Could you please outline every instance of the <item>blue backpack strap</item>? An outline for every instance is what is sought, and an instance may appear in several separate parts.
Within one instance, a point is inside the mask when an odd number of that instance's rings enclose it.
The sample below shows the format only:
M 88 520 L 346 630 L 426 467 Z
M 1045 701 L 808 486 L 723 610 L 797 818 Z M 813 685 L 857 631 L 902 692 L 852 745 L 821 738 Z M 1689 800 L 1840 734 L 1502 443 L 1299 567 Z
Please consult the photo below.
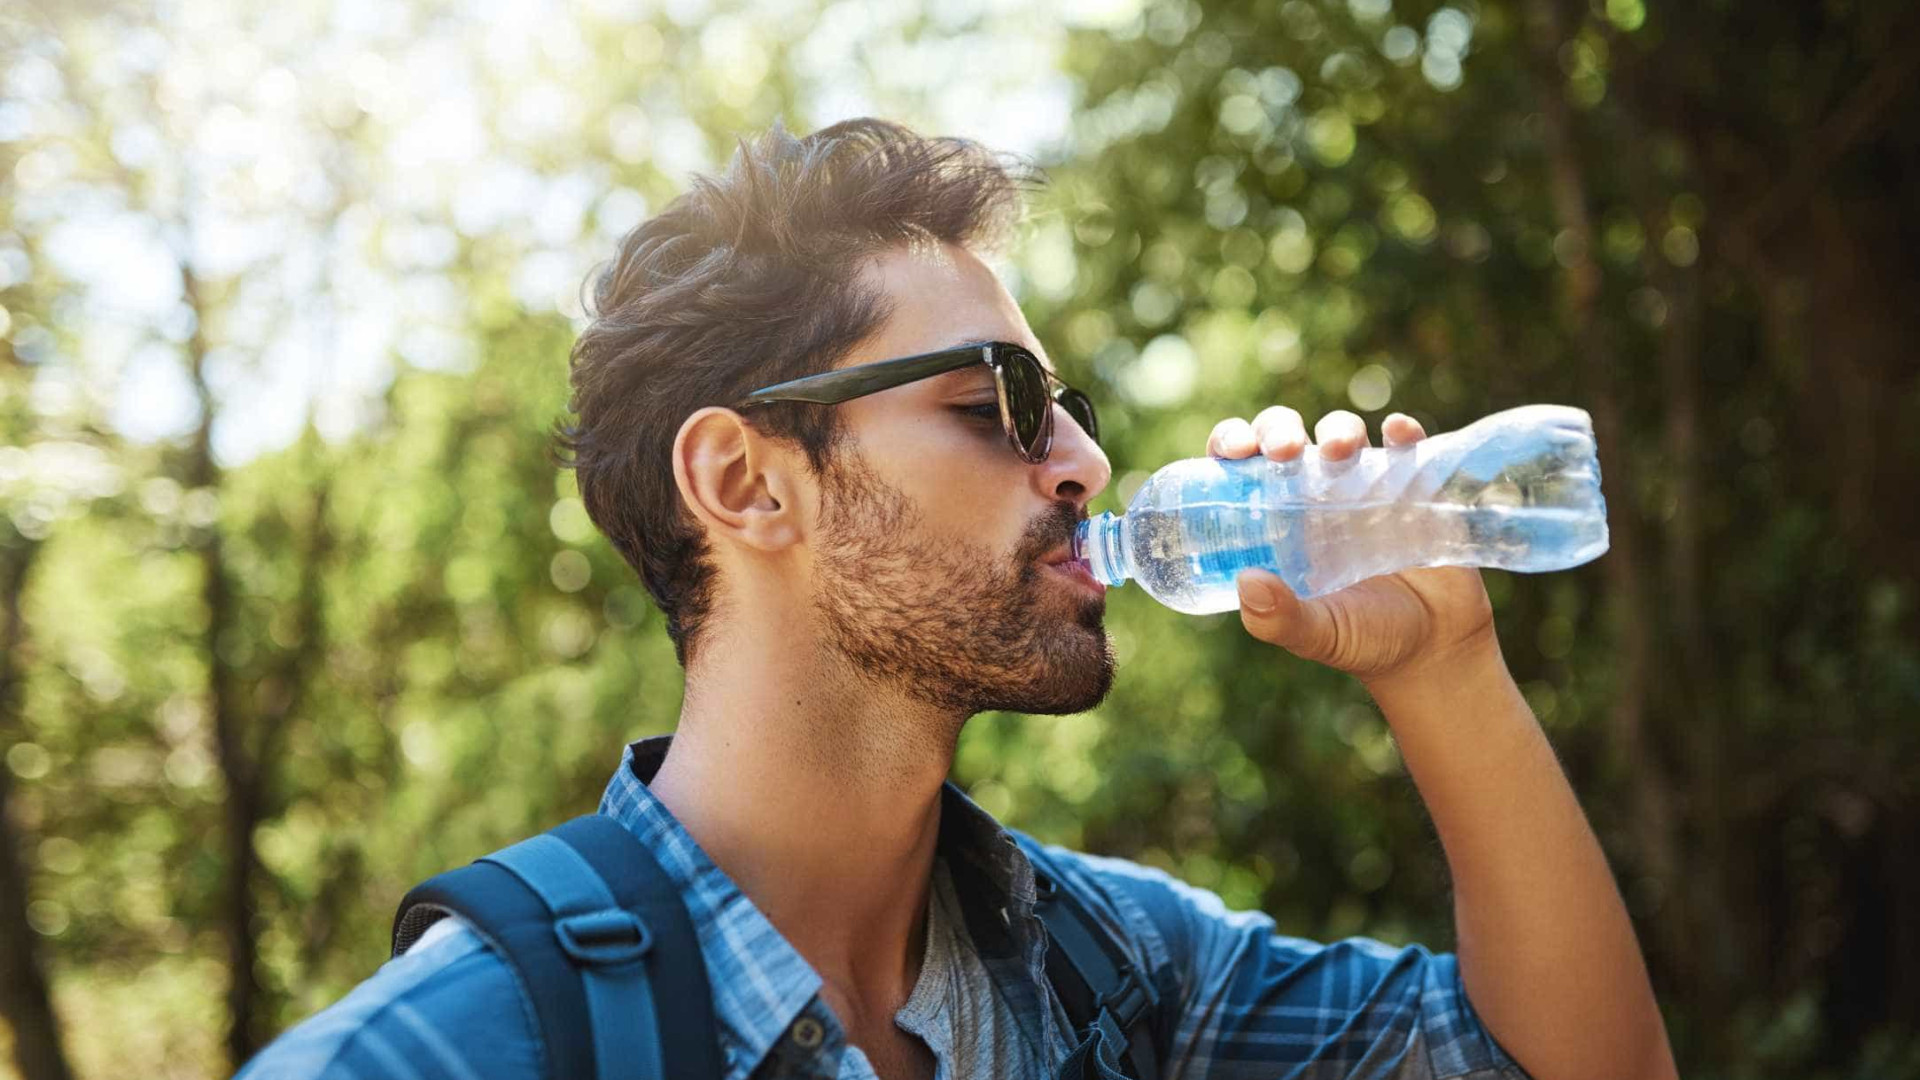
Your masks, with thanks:
M 549 1077 L 648 1080 L 721 1074 L 709 985 L 696 934 L 677 889 L 638 839 L 611 818 L 590 814 L 416 886 L 402 902 L 394 927 L 394 953 L 405 952 L 438 917 L 460 914 L 514 970 L 539 1022 Z
M 1159 996 L 1146 974 L 1133 965 L 1105 927 L 1062 882 L 1051 858 L 1036 840 L 1018 832 L 1012 833 L 1033 866 L 1036 883 L 1036 912 L 1048 931 L 1047 975 L 1070 1019 L 1083 1036 L 1098 1031 L 1129 1077 L 1139 1080 L 1158 1080 L 1159 1067 L 1152 1020 L 1159 1006 Z M 1095 1068 L 1087 1054 L 1089 1076 Z

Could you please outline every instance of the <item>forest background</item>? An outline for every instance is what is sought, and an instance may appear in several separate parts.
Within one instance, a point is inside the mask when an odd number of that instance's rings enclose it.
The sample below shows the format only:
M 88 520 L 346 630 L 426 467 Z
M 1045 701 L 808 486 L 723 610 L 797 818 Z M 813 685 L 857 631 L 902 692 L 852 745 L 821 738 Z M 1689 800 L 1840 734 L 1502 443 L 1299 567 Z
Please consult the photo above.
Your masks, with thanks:
M 1920 1077 L 1920 634 L 1920 360 L 1920 21 L 1903 0 L 1074 0 L 1070 3 L 660 0 L 478 3 L 10 3 L 0 17 L 0 1057 L 27 1078 L 225 1075 L 279 1030 L 335 999 L 383 959 L 390 911 L 409 883 L 592 807 L 624 740 L 672 728 L 682 684 L 658 616 L 544 452 L 563 409 L 581 279 L 618 236 L 779 115 L 796 131 L 870 112 L 1032 155 L 1050 174 L 1001 269 L 1066 376 L 1098 399 L 1117 479 L 1093 509 L 1118 509 L 1151 469 L 1199 450 L 1213 421 L 1283 401 L 1306 412 L 1407 410 L 1437 432 L 1528 401 L 1579 404 L 1595 417 L 1611 514 L 1612 552 L 1577 572 L 1487 576 L 1507 660 L 1562 758 L 1617 870 L 1688 1077 Z M 1448 887 L 1438 847 L 1380 716 L 1355 683 L 1251 641 L 1230 616 L 1182 617 L 1125 588 L 1109 604 L 1122 673 L 1107 703 L 1068 719 L 982 715 L 965 731 L 955 775 L 987 809 L 1046 838 L 1162 866 L 1302 935 L 1450 944 Z

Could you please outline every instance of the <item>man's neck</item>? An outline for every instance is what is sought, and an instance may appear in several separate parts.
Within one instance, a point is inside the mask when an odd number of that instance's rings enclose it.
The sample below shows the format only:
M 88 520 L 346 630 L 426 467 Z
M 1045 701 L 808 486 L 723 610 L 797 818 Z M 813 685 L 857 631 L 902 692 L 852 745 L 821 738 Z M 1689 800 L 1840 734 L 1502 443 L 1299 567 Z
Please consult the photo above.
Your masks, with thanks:
M 961 717 L 938 714 L 808 653 L 796 654 L 774 635 L 768 648 L 737 640 L 704 651 L 724 664 L 690 666 L 678 732 L 650 789 L 845 1003 L 836 1009 L 850 1028 L 886 1021 L 911 992 L 922 958 L 930 875 L 940 823 L 940 792 L 951 763 Z

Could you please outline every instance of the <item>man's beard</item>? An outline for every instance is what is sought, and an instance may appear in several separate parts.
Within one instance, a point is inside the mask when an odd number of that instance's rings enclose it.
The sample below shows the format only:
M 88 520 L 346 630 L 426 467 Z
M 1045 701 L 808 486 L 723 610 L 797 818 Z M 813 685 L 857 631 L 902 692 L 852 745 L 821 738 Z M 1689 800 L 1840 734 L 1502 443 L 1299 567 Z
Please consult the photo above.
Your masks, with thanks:
M 1032 523 L 1010 557 L 966 540 L 937 540 L 923 535 L 921 515 L 904 494 L 884 482 L 849 449 L 841 449 L 825 470 L 816 603 L 829 644 L 866 678 L 894 686 L 932 706 L 966 716 L 989 710 L 1058 715 L 1088 710 L 1103 700 L 1113 682 L 1115 662 L 1103 625 L 1104 599 L 1076 592 L 1071 611 L 1045 593 L 1059 588 L 1045 581 L 1040 559 L 1071 537 L 1079 516 L 1072 503 L 1060 502 Z

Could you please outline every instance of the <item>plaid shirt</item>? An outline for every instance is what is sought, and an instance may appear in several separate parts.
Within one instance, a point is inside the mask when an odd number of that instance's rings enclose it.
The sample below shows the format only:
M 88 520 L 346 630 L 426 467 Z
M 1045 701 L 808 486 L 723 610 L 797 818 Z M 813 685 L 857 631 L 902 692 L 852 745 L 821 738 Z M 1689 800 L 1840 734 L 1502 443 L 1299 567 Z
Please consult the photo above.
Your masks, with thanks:
M 1475 1018 L 1452 957 L 1355 938 L 1328 945 L 1278 935 L 1265 915 L 1229 912 L 1217 897 L 1138 864 L 1051 849 L 1063 878 L 1160 990 L 1165 1078 L 1367 1077 L 1406 1080 L 1525 1078 Z M 285 1034 L 241 1072 L 248 1080 L 430 1078 L 534 1080 L 545 1073 L 537 1026 L 506 964 L 461 927 L 424 940 L 334 1005 Z M 669 736 L 630 745 L 599 808 L 638 835 L 682 892 L 706 958 L 727 1080 L 873 1076 L 819 995 L 821 979 L 644 785 L 664 758 Z M 1059 1065 L 1076 1041 L 1044 971 L 1046 936 L 1036 914 L 1033 870 L 1007 831 L 950 783 L 944 790 L 939 841 L 984 975 L 969 993 L 998 996 L 1029 1042 L 1025 1057 Z

